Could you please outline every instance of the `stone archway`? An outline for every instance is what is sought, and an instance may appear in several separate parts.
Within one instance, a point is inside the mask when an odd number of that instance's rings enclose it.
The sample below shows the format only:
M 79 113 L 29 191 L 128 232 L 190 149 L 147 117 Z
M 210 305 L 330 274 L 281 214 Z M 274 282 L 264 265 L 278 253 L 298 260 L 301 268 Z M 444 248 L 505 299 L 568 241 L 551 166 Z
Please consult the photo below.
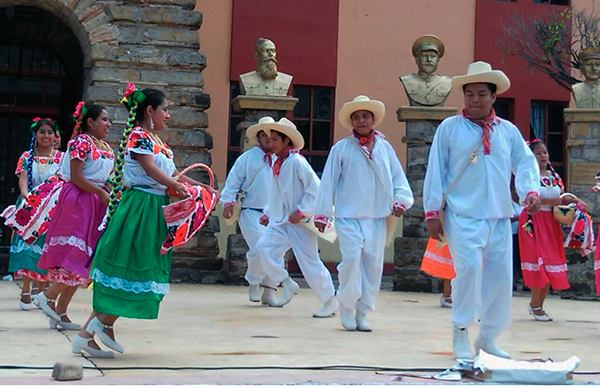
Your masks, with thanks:
M 202 71 L 206 66 L 206 57 L 198 51 L 200 47 L 198 32 L 202 22 L 202 14 L 194 11 L 196 0 L 147 0 L 143 1 L 91 0 L 0 0 L 0 8 L 15 6 L 28 6 L 43 9 L 58 18 L 69 28 L 79 44 L 83 53 L 82 86 L 80 98 L 105 105 L 114 124 L 109 139 L 115 145 L 127 118 L 127 113 L 118 102 L 128 82 L 134 82 L 139 88 L 154 87 L 164 90 L 170 105 L 171 121 L 162 136 L 173 149 L 177 166 L 182 167 L 198 162 L 211 165 L 212 136 L 207 132 L 208 120 L 205 111 L 210 105 L 210 97 L 203 92 L 204 83 Z M 213 217 L 193 241 L 177 252 L 173 262 L 172 281 L 215 281 L 222 266 L 221 260 L 217 258 L 219 252 L 218 243 L 214 233 L 219 230 L 218 219 Z M 200 174 L 196 178 L 207 181 L 207 177 Z

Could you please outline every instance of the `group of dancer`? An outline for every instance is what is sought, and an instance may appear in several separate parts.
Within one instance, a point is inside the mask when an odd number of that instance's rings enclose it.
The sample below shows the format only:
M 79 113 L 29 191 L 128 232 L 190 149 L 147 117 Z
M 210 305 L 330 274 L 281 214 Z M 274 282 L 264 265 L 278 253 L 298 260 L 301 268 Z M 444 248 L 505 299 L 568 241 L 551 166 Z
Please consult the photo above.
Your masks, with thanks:
M 120 354 L 125 350 L 116 340 L 113 327 L 118 318 L 157 319 L 161 301 L 168 292 L 172 251 L 163 252 L 160 247 L 169 233 L 162 208 L 169 203 L 167 190 L 181 199 L 189 197 L 191 184 L 219 197 L 213 188 L 179 174 L 173 161 L 173 151 L 158 137 L 170 117 L 165 95 L 157 89 L 138 90 L 130 83 L 121 102 L 130 113 L 116 156 L 105 141 L 111 125 L 107 111 L 100 105 L 79 103 L 74 114 L 76 126 L 64 156 L 51 148 L 56 125 L 50 120 L 36 120 L 31 149 L 23 154 L 17 171 L 21 196 L 14 211 L 3 213 L 15 231 L 10 271 L 38 282 L 39 293 L 32 300 L 50 319 L 50 326 L 79 331 L 72 341 L 73 352 L 101 358 L 114 357 L 114 352 L 101 349 L 95 339 Z M 247 274 L 250 301 L 277 308 L 288 304 L 300 288 L 285 269 L 284 254 L 291 248 L 304 277 L 322 304 L 313 317 L 328 318 L 339 312 L 342 326 L 349 331 L 373 331 L 366 315 L 375 308 L 382 277 L 385 245 L 391 241 L 397 220 L 414 204 L 413 194 L 393 148 L 377 128 L 385 116 L 385 104 L 362 95 L 343 105 L 338 118 L 350 134 L 332 146 L 320 180 L 301 153 L 304 137 L 290 120 L 265 117 L 247 130 L 247 137 L 257 145 L 241 155 L 232 167 L 220 197 L 224 219 L 236 218 L 249 248 Z M 549 320 L 542 307 L 550 283 L 554 289 L 568 288 L 562 236 L 545 212 L 549 206 L 574 202 L 584 211 L 585 204 L 573 197 L 557 199 L 563 184 L 550 165 L 545 145 L 535 140 L 529 148 L 516 126 L 496 116 L 491 104 L 510 86 L 507 76 L 482 62 L 471 63 L 465 76 L 453 77 L 453 88 L 464 94 L 465 110 L 441 123 L 433 139 L 425 181 L 423 201 L 429 234 L 443 255 L 429 255 L 452 265 L 452 294 L 453 350 L 456 359 L 473 359 L 466 328 L 480 319 L 481 331 L 474 348 L 502 357 L 510 357 L 494 341 L 509 324 L 512 289 L 512 256 L 511 219 L 514 215 L 510 184 L 513 173 L 517 200 L 523 207 L 519 230 L 525 282 L 533 288 L 530 312 L 541 320 Z M 342 259 L 338 267 L 339 286 L 336 292 L 329 272 L 319 257 L 318 238 L 337 234 Z M 66 312 L 77 288 L 92 286 L 92 313 L 83 326 L 72 322 Z M 28 292 L 24 281 L 20 307 L 28 309 Z M 27 259 L 18 258 L 19 245 L 29 247 Z M 43 291 L 45 282 L 53 284 Z M 578 235 L 578 241 L 590 240 Z

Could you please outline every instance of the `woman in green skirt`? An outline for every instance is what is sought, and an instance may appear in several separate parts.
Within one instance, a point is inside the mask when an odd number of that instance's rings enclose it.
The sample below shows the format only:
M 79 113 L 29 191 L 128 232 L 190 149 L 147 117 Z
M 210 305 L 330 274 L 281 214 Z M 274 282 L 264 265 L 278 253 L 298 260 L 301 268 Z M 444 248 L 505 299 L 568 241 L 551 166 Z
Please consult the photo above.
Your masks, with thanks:
M 86 324 L 73 340 L 73 353 L 79 353 L 83 350 L 94 357 L 113 357 L 113 352 L 101 350 L 93 338 L 95 334 L 109 348 L 121 353 L 125 350 L 115 340 L 113 325 L 119 317 L 142 319 L 157 319 L 160 303 L 169 290 L 169 280 L 172 251 L 164 255 L 160 255 L 160 248 L 168 233 L 161 206 L 170 204 L 165 192 L 170 188 L 180 199 L 190 196 L 183 182 L 202 186 L 213 192 L 211 187 L 185 177 L 177 181 L 172 178 L 177 174 L 171 150 L 156 134 L 165 129 L 166 121 L 170 118 L 164 93 L 155 89 L 136 90 L 134 84 L 129 84 L 122 102 L 130 112 L 127 126 L 124 131 L 115 165 L 115 187 L 112 193 L 107 213 L 107 227 L 98 243 L 90 274 L 93 281 L 93 311 Z M 122 187 L 121 179 L 126 187 L 117 201 Z

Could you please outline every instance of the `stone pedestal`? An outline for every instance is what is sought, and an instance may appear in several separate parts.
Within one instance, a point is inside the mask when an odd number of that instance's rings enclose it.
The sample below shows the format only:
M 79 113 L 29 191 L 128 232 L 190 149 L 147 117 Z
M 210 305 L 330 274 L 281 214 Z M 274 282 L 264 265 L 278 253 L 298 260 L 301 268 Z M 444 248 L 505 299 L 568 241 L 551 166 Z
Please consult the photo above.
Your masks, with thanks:
M 290 96 L 270 96 L 240 95 L 232 100 L 232 104 L 235 110 L 239 110 L 243 111 L 243 118 L 237 128 L 241 135 L 240 143 L 244 152 L 255 145 L 255 140 L 250 141 L 246 136 L 246 129 L 257 123 L 263 117 L 269 116 L 277 121 L 286 115 L 287 111 L 294 109 L 298 99 Z M 247 269 L 247 265 L 246 254 L 248 250 L 248 246 L 238 226 L 236 224 L 236 234 L 228 235 L 225 268 L 227 276 L 227 281 L 231 283 L 245 284 L 246 281 L 244 277 Z
M 600 218 L 600 194 L 590 192 L 590 188 L 595 185 L 595 175 L 600 165 L 600 109 L 574 109 L 564 109 L 564 119 L 567 126 L 567 134 L 566 147 L 567 153 L 566 162 L 566 191 L 574 194 L 587 203 L 595 225 L 598 225 Z M 593 254 L 588 257 L 582 257 L 578 250 L 566 249 L 568 268 L 568 278 L 571 288 L 561 293 L 561 297 L 578 297 L 595 295 L 595 288 Z M 597 226 L 593 232 L 597 233 Z
M 424 219 L 423 198 L 423 184 L 428 160 L 429 150 L 436 130 L 440 123 L 446 118 L 456 114 L 458 108 L 403 106 L 397 110 L 398 122 L 406 122 L 406 134 L 401 141 L 407 145 L 407 152 L 406 175 L 414 195 L 415 201 L 413 207 L 406 212 L 403 218 L 403 237 L 396 238 L 395 242 L 393 290 L 400 291 L 437 292 L 442 290 L 442 282 L 425 274 L 420 271 L 421 262 L 428 240 L 428 233 Z

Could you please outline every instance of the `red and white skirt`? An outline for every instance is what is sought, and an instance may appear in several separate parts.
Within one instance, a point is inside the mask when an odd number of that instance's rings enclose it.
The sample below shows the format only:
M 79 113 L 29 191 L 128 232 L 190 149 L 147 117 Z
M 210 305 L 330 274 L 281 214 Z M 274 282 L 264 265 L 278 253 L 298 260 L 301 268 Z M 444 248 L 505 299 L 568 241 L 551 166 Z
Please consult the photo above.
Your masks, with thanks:
M 525 286 L 532 288 L 544 288 L 549 282 L 554 290 L 563 290 L 569 288 L 566 259 L 563 243 L 563 233 L 560 225 L 554 218 L 552 210 L 543 210 L 532 216 L 533 228 L 530 232 L 522 227 L 530 220 L 525 208 L 520 215 L 518 232 L 521 264 Z

